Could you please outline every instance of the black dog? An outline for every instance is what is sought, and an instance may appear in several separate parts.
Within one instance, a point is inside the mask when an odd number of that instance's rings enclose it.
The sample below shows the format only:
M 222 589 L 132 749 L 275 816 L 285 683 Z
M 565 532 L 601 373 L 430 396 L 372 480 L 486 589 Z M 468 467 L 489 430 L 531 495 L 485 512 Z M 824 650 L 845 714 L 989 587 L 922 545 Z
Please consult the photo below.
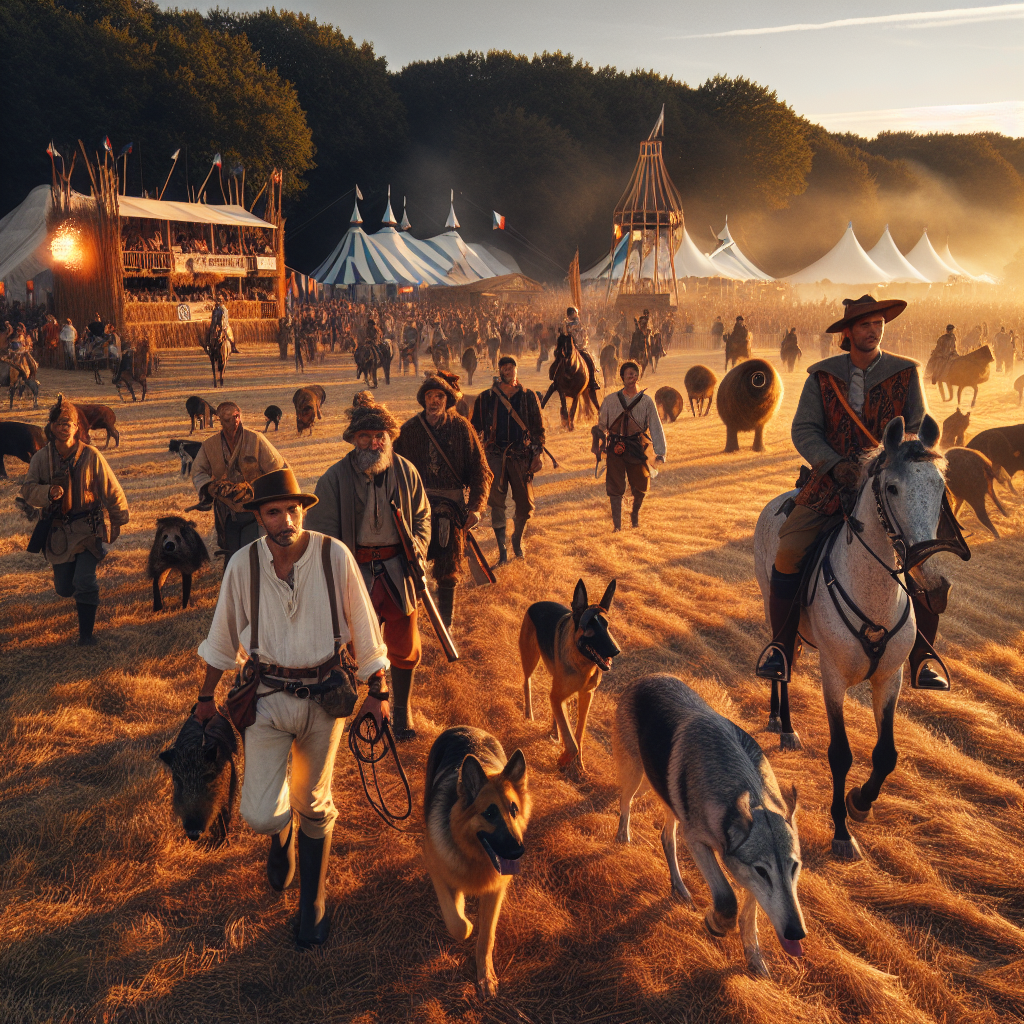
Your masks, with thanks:
M 191 424 L 190 434 L 194 433 L 197 419 L 200 429 L 209 429 L 213 426 L 214 409 L 207 401 L 198 396 L 190 396 L 185 403 L 186 412 L 190 416 Z
M 179 455 L 181 463 L 181 476 L 186 479 L 191 473 L 192 465 L 202 446 L 201 442 L 195 442 L 179 439 L 170 439 L 168 448 L 169 452 Z
M 42 429 L 30 424 L 13 421 L 2 421 L 0 425 L 0 479 L 7 479 L 7 474 L 3 462 L 4 456 L 11 456 L 29 464 L 33 455 L 47 444 L 47 439 Z
M 172 570 L 179 572 L 182 578 L 182 609 L 187 608 L 190 598 L 192 575 L 211 559 L 204 542 L 196 530 L 194 523 L 179 516 L 167 516 L 157 520 L 156 533 L 147 564 L 147 574 L 153 582 L 153 611 L 161 611 L 163 607 L 161 592 L 162 585 Z
M 283 414 L 282 410 L 275 405 L 271 405 L 266 408 L 264 413 L 266 424 L 263 432 L 266 433 L 271 423 L 275 425 L 275 431 L 279 430 L 279 424 Z

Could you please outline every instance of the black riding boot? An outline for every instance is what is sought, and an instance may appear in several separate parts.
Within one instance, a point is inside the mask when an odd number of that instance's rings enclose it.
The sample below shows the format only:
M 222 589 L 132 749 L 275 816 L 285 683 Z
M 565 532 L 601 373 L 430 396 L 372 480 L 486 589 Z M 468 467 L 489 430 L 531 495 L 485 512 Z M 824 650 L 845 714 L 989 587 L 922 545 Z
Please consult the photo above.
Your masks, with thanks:
M 267 875 L 270 886 L 277 891 L 282 891 L 290 886 L 294 878 L 295 868 L 295 824 L 293 819 L 289 826 L 287 838 L 282 840 L 283 832 L 271 837 L 267 865 Z
M 912 599 L 917 625 L 917 633 L 914 645 L 909 656 L 911 675 L 910 680 L 912 688 L 921 690 L 944 691 L 950 690 L 950 685 L 948 671 L 934 649 L 933 644 L 936 637 L 940 617 L 927 606 L 927 594 L 913 594 Z
M 613 528 L 613 532 L 619 532 L 621 529 L 622 503 L 622 495 L 613 495 L 609 496 Z
M 758 677 L 786 682 L 790 680 L 800 619 L 799 598 L 799 588 L 801 573 L 783 574 L 773 567 L 769 595 L 769 611 L 774 640 L 763 650 L 755 671 Z
M 508 561 L 506 544 L 507 528 L 504 526 L 493 528 L 497 544 L 498 552 L 498 559 L 497 566 L 507 565 Z
M 94 628 L 97 611 L 97 605 L 76 602 L 79 628 L 78 646 L 89 646 L 96 645 L 97 641 L 94 635 Z
M 311 949 L 322 945 L 327 939 L 330 929 L 330 922 L 326 907 L 326 878 L 331 846 L 331 831 L 321 838 L 310 838 L 300 828 L 298 836 L 298 859 L 300 879 L 299 920 L 296 936 L 296 943 L 299 949 Z
M 391 709 L 393 733 L 397 741 L 404 741 L 414 739 L 416 734 L 413 724 L 413 717 L 410 705 L 410 700 L 413 682 L 414 669 L 391 667 L 391 684 L 392 696 Z
M 450 630 L 452 626 L 454 608 L 455 586 L 439 586 L 437 590 L 437 604 L 439 613 L 442 621 L 446 627 Z
M 514 531 L 511 539 L 513 554 L 515 558 L 525 558 L 522 543 L 523 536 L 527 525 L 528 520 L 524 519 L 514 519 Z
M 639 522 L 639 512 L 645 497 L 643 494 L 638 494 L 633 496 L 633 501 L 630 520 L 632 528 L 638 528 Z

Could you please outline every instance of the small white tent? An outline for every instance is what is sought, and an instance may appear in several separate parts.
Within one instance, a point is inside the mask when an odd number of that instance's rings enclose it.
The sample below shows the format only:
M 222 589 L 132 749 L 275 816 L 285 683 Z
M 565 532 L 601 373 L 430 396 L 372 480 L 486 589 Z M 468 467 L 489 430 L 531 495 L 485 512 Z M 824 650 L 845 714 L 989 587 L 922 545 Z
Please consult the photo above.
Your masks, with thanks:
M 894 282 L 905 283 L 927 283 L 927 279 L 918 271 L 907 260 L 900 252 L 891 236 L 888 224 L 877 243 L 867 254 L 874 263 L 889 275 Z
M 954 270 L 954 272 L 968 280 L 975 280 L 979 279 L 962 268 L 953 257 L 950 251 L 948 241 L 939 254 L 941 260 L 948 266 Z
M 821 258 L 802 270 L 784 279 L 793 284 L 809 284 L 824 281 L 840 284 L 876 284 L 889 283 L 891 276 L 874 263 L 857 240 L 851 222 L 837 244 Z
M 719 270 L 719 276 L 741 280 L 769 281 L 774 280 L 749 260 L 736 244 L 731 235 L 726 217 L 725 226 L 717 235 L 720 245 L 707 257 Z
M 926 228 L 920 239 L 913 249 L 906 255 L 907 259 L 916 270 L 931 283 L 946 283 L 951 276 L 956 276 L 957 272 L 943 261 L 936 252 L 928 237 Z
M 23 201 L 0 220 L 0 280 L 4 285 L 5 296 L 9 302 L 18 301 L 27 302 L 26 282 L 37 281 L 45 275 L 48 283 L 38 284 L 37 288 L 49 287 L 50 271 L 52 259 L 47 237 L 47 217 L 51 203 L 50 185 L 40 185 L 33 189 Z

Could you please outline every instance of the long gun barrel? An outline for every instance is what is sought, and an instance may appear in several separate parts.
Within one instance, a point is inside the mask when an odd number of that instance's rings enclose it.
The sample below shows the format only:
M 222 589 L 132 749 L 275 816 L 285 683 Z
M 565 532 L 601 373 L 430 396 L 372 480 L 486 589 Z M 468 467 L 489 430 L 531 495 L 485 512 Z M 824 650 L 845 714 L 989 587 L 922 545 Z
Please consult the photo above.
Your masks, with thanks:
M 449 662 L 459 661 L 459 653 L 441 617 L 427 586 L 426 571 L 422 560 L 416 550 L 399 508 L 393 500 L 391 506 L 396 527 L 403 549 L 406 572 L 413 583 L 417 596 L 422 602 L 437 638 Z

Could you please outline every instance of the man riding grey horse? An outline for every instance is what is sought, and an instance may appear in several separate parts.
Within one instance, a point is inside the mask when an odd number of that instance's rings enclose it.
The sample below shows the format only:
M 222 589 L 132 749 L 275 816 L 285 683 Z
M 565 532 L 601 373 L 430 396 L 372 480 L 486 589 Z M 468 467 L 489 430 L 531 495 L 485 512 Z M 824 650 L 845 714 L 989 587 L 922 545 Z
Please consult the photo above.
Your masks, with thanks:
M 826 330 L 830 334 L 842 333 L 841 354 L 810 365 L 792 427 L 792 439 L 797 450 L 812 466 L 811 476 L 794 500 L 793 507 L 779 533 L 779 544 L 770 581 L 769 608 L 773 638 L 759 659 L 756 672 L 762 678 L 789 682 L 799 626 L 801 581 L 806 556 L 822 532 L 840 523 L 850 506 L 850 489 L 858 485 L 861 453 L 875 448 L 890 420 L 902 415 L 908 433 L 917 434 L 927 410 L 917 362 L 880 350 L 885 324 L 904 312 L 907 302 L 895 299 L 877 301 L 870 295 L 845 301 L 845 315 Z M 912 688 L 944 691 L 950 688 L 948 673 L 933 647 L 941 612 L 945 610 L 949 588 L 946 579 L 929 591 L 920 586 L 908 574 L 918 631 L 910 657 Z

